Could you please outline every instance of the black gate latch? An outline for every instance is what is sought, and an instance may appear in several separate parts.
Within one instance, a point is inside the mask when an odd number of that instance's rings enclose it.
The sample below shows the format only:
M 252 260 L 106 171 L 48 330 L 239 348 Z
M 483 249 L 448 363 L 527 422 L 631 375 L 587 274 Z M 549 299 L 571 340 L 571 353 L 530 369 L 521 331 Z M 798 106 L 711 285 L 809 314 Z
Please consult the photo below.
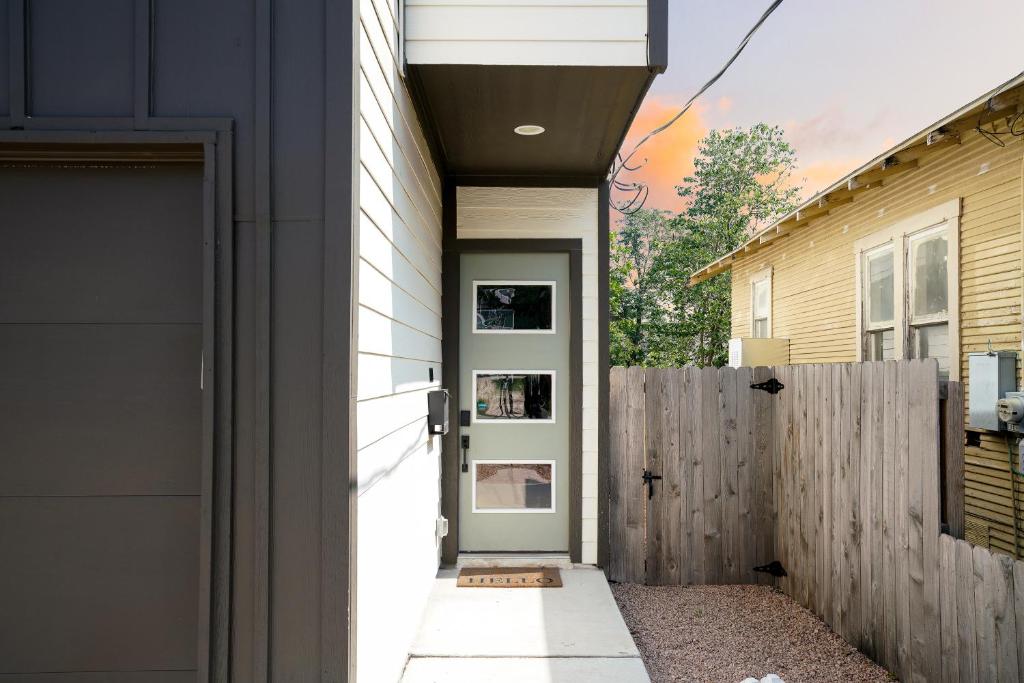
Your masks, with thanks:
M 645 468 L 643 472 L 642 478 L 644 482 L 644 485 L 648 487 L 648 497 L 649 499 L 653 498 L 653 480 L 662 480 L 662 476 L 654 474 Z
M 764 382 L 751 384 L 749 388 L 762 390 L 774 395 L 780 392 L 785 386 L 775 378 L 772 378 Z

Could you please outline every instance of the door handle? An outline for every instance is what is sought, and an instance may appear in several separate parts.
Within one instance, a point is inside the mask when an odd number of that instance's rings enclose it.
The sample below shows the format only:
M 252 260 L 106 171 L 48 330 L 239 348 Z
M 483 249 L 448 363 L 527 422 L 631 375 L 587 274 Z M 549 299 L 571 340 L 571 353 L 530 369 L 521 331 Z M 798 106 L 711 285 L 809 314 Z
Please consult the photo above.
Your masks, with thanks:
M 645 468 L 643 472 L 642 478 L 644 482 L 644 485 L 648 487 L 648 498 L 652 500 L 654 491 L 653 484 L 654 480 L 661 480 L 662 476 L 653 474 L 653 473 Z

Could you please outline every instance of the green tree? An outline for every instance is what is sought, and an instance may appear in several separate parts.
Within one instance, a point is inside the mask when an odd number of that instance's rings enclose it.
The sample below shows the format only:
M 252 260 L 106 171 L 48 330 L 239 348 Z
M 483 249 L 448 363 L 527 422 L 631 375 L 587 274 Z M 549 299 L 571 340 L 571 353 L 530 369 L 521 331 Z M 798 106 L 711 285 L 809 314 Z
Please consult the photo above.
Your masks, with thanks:
M 670 212 L 653 209 L 641 209 L 623 217 L 618 223 L 618 230 L 610 235 L 611 242 L 610 249 L 611 258 L 609 291 L 611 348 L 610 357 L 612 365 L 642 365 L 647 362 L 651 351 L 652 331 L 664 319 L 664 312 L 658 301 L 659 291 L 652 280 L 652 271 L 662 252 L 671 242 L 672 221 Z
M 684 210 L 668 220 L 665 213 L 648 208 L 623 220 L 611 267 L 623 290 L 636 290 L 618 293 L 618 309 L 612 307 L 612 362 L 648 365 L 723 365 L 727 360 L 727 345 L 731 324 L 731 276 L 726 273 L 694 286 L 687 283 L 690 273 L 736 248 L 750 235 L 796 207 L 801 188 L 791 181 L 797 158 L 780 127 L 757 124 L 747 129 L 712 130 L 700 141 L 692 172 L 676 190 L 687 201 Z M 621 271 L 631 254 L 644 253 L 644 271 Z

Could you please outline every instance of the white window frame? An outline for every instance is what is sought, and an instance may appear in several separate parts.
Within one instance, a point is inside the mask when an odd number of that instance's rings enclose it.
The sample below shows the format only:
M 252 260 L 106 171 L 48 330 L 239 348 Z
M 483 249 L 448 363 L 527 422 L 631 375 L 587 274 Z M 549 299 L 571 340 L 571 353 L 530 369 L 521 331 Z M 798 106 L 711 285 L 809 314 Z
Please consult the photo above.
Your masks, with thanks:
M 472 374 L 472 398 L 471 423 L 481 425 L 532 425 L 555 424 L 557 416 L 556 408 L 557 404 L 557 372 L 553 370 L 519 369 L 512 370 L 506 369 L 479 370 L 473 369 Z M 489 374 L 525 374 L 542 375 L 546 374 L 551 376 L 551 419 L 510 419 L 504 418 L 478 419 L 477 412 L 477 376 Z
M 550 335 L 557 334 L 557 282 L 553 280 L 473 280 L 472 285 L 472 334 L 513 334 Z M 477 305 L 478 299 L 477 292 L 479 287 L 490 285 L 538 285 L 551 287 L 551 328 L 547 330 L 538 329 L 536 330 L 526 329 L 521 330 L 477 329 Z
M 866 250 L 859 255 L 857 266 L 860 277 L 858 281 L 859 292 L 861 299 L 858 304 L 862 317 L 870 304 L 870 298 L 865 292 L 863 279 L 867 271 L 867 265 L 871 258 L 878 253 L 892 251 L 893 257 L 894 296 L 893 316 L 892 320 L 873 325 L 868 321 L 862 319 L 859 337 L 862 344 L 869 333 L 892 329 L 894 339 L 894 357 L 896 353 L 895 340 L 899 335 L 898 315 L 896 315 L 897 281 L 901 281 L 898 276 L 899 266 L 899 258 L 896 254 L 898 247 L 892 240 Z M 864 349 L 860 349 L 858 359 L 863 361 Z
M 767 330 L 767 338 L 773 338 L 773 319 L 774 297 L 772 274 L 772 268 L 768 267 L 751 275 L 749 279 L 750 312 L 749 321 L 749 325 L 750 337 L 755 337 L 755 285 L 766 280 L 768 284 L 769 295 L 768 299 Z
M 960 344 L 959 299 L 959 245 L 961 198 L 956 198 L 898 222 L 884 229 L 856 241 L 854 245 L 856 302 L 856 357 L 859 362 L 864 356 L 865 333 L 863 280 L 865 256 L 888 244 L 893 244 L 894 272 L 894 356 L 897 360 L 910 358 L 910 321 L 909 252 L 911 239 L 942 229 L 946 230 L 948 252 L 947 267 L 948 338 L 950 351 L 949 366 L 949 379 L 957 382 L 960 378 L 961 353 Z M 936 318 L 930 322 L 940 322 Z
M 490 459 L 486 460 L 474 460 L 471 481 L 472 512 L 483 514 L 553 514 L 557 512 L 557 464 L 556 460 L 533 459 L 527 460 L 499 459 Z M 537 464 L 549 464 L 551 468 L 551 508 L 489 508 L 481 509 L 477 507 L 477 498 L 476 494 L 477 482 L 477 466 L 483 464 L 522 464 L 526 465 Z

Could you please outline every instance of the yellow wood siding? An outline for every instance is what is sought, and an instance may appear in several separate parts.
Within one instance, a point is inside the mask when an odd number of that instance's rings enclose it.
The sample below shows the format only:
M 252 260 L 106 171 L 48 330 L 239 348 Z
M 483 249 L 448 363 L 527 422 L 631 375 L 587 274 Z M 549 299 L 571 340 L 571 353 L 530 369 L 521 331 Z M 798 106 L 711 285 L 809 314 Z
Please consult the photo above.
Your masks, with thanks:
M 960 229 L 960 328 L 961 378 L 968 393 L 967 353 L 985 350 L 989 339 L 997 350 L 1021 351 L 1021 303 L 1022 161 L 1024 138 L 1013 138 L 1001 149 L 972 131 L 964 135 L 962 143 L 923 159 L 919 168 L 894 177 L 882 188 L 865 192 L 853 202 L 747 257 L 738 254 L 733 267 L 732 336 L 750 336 L 750 276 L 766 268 L 773 268 L 772 336 L 790 339 L 791 363 L 855 361 L 857 344 L 854 242 L 951 199 L 962 198 Z M 1000 434 L 983 434 L 981 448 L 969 447 L 965 455 L 967 540 L 1013 554 L 1014 532 L 1006 443 Z M 1024 508 L 1018 495 L 1018 525 L 1024 529 Z M 1024 551 L 1024 535 L 1019 543 Z

